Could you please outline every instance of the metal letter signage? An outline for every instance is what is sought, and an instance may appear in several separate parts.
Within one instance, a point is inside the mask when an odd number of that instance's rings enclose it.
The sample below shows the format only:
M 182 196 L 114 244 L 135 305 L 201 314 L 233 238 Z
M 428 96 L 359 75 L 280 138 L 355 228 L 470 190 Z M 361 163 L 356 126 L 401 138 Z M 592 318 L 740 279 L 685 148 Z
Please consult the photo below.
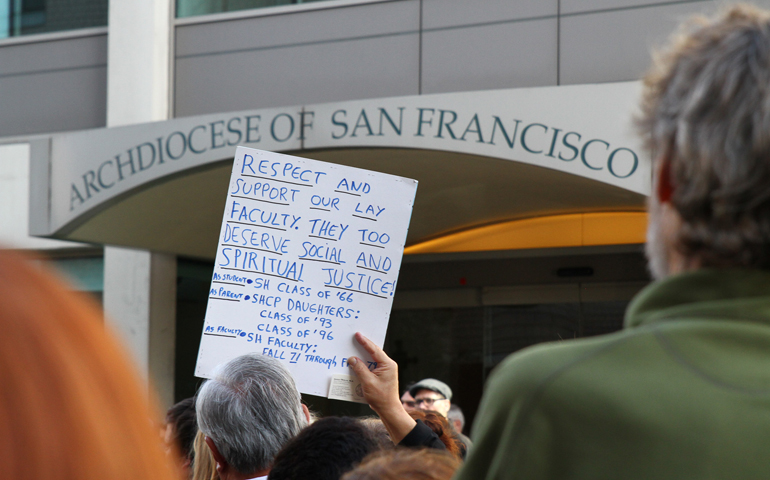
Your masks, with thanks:
M 50 184 L 32 191 L 50 191 L 50 212 L 32 212 L 43 217 L 49 225 L 48 235 L 65 232 L 81 219 L 92 215 L 114 198 L 164 177 L 233 157 L 237 144 L 273 151 L 284 151 L 321 148 L 390 147 L 458 152 L 525 163 L 578 175 L 646 195 L 650 188 L 650 159 L 643 155 L 629 124 L 641 87 L 637 81 L 610 84 L 545 87 L 400 97 L 278 108 L 181 118 L 160 122 L 55 135 L 52 143 Z

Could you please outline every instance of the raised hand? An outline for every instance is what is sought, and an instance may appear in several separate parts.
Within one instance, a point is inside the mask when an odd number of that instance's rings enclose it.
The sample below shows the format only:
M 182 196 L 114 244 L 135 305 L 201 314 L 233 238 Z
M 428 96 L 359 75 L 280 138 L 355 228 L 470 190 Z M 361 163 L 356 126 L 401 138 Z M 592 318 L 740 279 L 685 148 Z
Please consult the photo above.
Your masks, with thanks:
M 376 368 L 370 371 L 367 367 L 367 363 L 357 357 L 349 357 L 348 362 L 362 384 L 364 396 L 372 409 L 378 414 L 389 433 L 394 443 L 400 442 L 414 427 L 416 423 L 405 410 L 400 402 L 398 382 L 398 366 L 384 351 L 358 331 L 355 335 L 356 341 L 368 352 L 377 364 Z

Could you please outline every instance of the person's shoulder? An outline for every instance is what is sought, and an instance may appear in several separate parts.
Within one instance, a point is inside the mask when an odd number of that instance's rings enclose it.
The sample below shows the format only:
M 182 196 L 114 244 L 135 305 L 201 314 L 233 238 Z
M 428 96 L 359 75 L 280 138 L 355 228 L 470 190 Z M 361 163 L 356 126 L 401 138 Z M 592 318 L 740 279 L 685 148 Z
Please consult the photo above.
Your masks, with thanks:
M 502 397 L 513 395 L 519 396 L 536 391 L 560 376 L 569 374 L 570 370 L 584 362 L 608 355 L 613 355 L 621 344 L 634 341 L 647 333 L 643 329 L 633 329 L 594 337 L 545 343 L 526 348 L 510 355 L 495 368 L 489 378 L 486 389 L 490 394 Z
M 474 449 L 459 479 L 493 478 L 491 472 L 513 471 L 518 469 L 531 470 L 542 463 L 545 457 L 543 452 L 551 448 L 548 444 L 551 432 L 547 423 L 548 412 L 560 412 L 565 403 L 574 402 L 574 394 L 581 389 L 572 388 L 589 369 L 592 376 L 601 375 L 589 364 L 593 359 L 603 363 L 611 363 L 616 359 L 604 357 L 622 354 L 626 348 L 615 348 L 626 346 L 640 336 L 639 332 L 625 330 L 611 334 L 587 338 L 540 344 L 521 350 L 509 356 L 495 368 L 486 383 L 483 397 L 473 425 L 472 434 Z M 577 377 L 571 378 L 576 369 L 579 373 Z

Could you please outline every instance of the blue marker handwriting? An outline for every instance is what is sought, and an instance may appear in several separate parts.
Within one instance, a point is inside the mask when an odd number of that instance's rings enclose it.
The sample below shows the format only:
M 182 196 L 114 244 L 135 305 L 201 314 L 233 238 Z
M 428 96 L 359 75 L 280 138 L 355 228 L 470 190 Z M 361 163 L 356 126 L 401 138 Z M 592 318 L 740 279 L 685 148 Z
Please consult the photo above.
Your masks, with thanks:
M 343 235 L 349 227 L 349 225 L 338 223 L 334 223 L 321 219 L 312 219 L 308 221 L 311 225 L 311 237 L 321 238 L 334 241 L 341 240 Z
M 278 178 L 283 179 L 284 183 L 291 183 L 286 180 L 291 180 L 301 184 L 312 186 L 318 184 L 322 176 L 326 175 L 326 172 L 313 171 L 293 164 L 289 162 L 274 161 L 262 159 L 257 161 L 252 155 L 245 154 L 240 174 L 246 176 L 262 176 L 270 178 Z

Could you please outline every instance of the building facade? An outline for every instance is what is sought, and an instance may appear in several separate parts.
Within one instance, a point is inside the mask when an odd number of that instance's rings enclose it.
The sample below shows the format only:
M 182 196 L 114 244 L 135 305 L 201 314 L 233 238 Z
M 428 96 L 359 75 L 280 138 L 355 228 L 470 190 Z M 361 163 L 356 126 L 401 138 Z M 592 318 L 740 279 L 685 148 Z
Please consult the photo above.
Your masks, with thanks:
M 619 0 L 322 0 L 305 3 L 209 0 L 0 0 L 0 239 L 7 247 L 43 252 L 80 288 L 94 293 L 167 404 L 193 394 L 199 380 L 192 376 L 234 149 L 239 144 L 415 178 L 420 181 L 385 348 L 400 363 L 402 383 L 437 376 L 455 388 L 457 401 L 472 419 L 487 374 L 505 355 L 531 344 L 609 332 L 621 328 L 623 312 L 630 298 L 649 281 L 642 252 L 646 220 L 644 203 L 650 187 L 650 163 L 630 125 L 651 48 L 662 43 L 680 21 L 693 14 L 714 12 L 719 2 Z M 315 408 L 334 412 L 353 408 L 311 397 Z

